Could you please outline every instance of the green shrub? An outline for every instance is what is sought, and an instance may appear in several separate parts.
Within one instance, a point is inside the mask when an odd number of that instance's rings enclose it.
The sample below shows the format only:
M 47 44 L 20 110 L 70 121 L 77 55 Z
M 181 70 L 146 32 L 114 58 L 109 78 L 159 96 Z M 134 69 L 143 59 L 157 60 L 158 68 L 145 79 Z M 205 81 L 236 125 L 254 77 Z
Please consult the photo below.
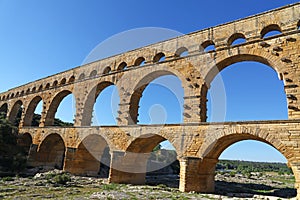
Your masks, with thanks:
M 64 173 L 63 174 L 59 174 L 54 176 L 52 180 L 53 180 L 54 183 L 65 185 L 66 183 L 71 181 L 71 178 L 68 174 Z

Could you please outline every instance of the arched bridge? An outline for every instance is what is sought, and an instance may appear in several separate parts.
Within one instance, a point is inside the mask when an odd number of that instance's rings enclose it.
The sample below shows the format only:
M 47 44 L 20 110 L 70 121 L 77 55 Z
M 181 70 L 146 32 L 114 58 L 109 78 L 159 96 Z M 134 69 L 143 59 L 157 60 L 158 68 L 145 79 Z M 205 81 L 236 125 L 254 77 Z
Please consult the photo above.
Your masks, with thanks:
M 165 140 L 170 141 L 175 148 L 180 162 L 180 191 L 214 192 L 214 171 L 219 156 L 227 147 L 236 142 L 248 139 L 258 140 L 271 145 L 285 156 L 296 177 L 296 188 L 300 196 L 300 106 L 299 100 L 300 72 L 299 66 L 300 60 L 300 2 L 257 15 L 185 35 L 130 51 L 94 62 L 14 88 L 0 94 L 0 112 L 5 113 L 8 119 L 13 122 L 16 118 L 19 110 L 23 110 L 19 126 L 21 144 L 29 148 L 29 155 L 28 162 L 34 166 L 60 167 L 67 171 L 77 174 L 96 174 L 99 170 L 100 164 L 98 159 L 104 154 L 105 148 L 109 147 L 111 156 L 109 180 L 113 182 L 126 183 L 143 183 L 145 179 L 146 165 L 149 154 L 157 144 Z M 262 63 L 274 69 L 283 82 L 287 100 L 288 120 L 242 122 L 206 123 L 207 113 L 207 92 L 214 77 L 223 69 L 232 64 L 243 61 L 254 61 Z M 143 92 L 150 82 L 163 75 L 174 75 L 180 79 L 184 93 L 183 118 L 183 124 L 153 125 L 138 125 L 139 103 Z M 109 85 L 116 85 L 120 97 L 120 101 L 117 119 L 118 126 L 91 126 L 92 113 L 94 104 L 97 97 Z M 63 99 L 72 92 L 75 99 L 75 114 L 73 127 L 54 127 L 54 120 L 57 109 Z M 35 109 L 40 101 L 44 102 L 39 127 L 32 127 L 31 124 Z M 277 35 L 266 37 L 270 31 L 278 31 Z M 237 39 L 243 39 L 243 43 L 235 44 Z M 214 47 L 208 51 L 206 47 Z

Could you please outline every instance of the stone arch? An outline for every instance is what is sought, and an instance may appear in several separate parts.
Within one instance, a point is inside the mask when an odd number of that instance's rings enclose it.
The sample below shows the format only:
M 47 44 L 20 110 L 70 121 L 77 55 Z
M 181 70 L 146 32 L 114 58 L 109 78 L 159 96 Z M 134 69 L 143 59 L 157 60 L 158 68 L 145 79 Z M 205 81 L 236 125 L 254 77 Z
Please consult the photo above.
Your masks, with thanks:
M 108 81 L 104 81 L 99 83 L 91 89 L 86 98 L 84 104 L 83 113 L 82 115 L 81 126 L 90 126 L 91 124 L 93 109 L 95 102 L 100 93 L 106 88 L 112 85 L 114 85 L 114 83 Z
M 280 71 L 280 67 L 281 65 L 277 58 L 268 56 L 269 57 L 264 56 L 264 55 L 244 54 L 239 54 L 221 59 L 216 62 L 218 63 L 213 64 L 213 66 L 211 66 L 209 71 L 205 74 L 204 75 L 206 84 L 210 86 L 210 84 L 217 74 L 227 67 L 231 65 L 239 62 L 248 61 L 252 61 L 261 63 L 266 65 L 270 67 L 276 71 L 279 78 Z
M 53 87 L 57 87 L 58 86 L 58 82 L 59 81 L 55 80 L 52 85 Z
M 60 85 L 65 85 L 66 83 L 66 78 L 64 78 L 60 81 Z
M 146 179 L 146 173 L 156 171 L 165 167 L 171 164 L 177 160 L 177 157 L 175 156 L 174 160 L 169 160 L 165 163 L 161 165 L 154 166 L 152 165 L 148 166 L 148 160 L 154 148 L 163 141 L 168 139 L 158 134 L 145 134 L 136 138 L 132 141 L 128 145 L 121 163 L 117 166 L 112 166 L 112 169 L 115 170 L 121 171 L 122 175 L 121 182 L 136 184 L 144 184 Z M 177 152 L 176 146 L 175 151 Z
M 38 148 L 37 155 L 37 159 L 41 166 L 45 167 L 46 168 L 52 168 L 63 169 L 65 154 L 66 146 L 65 148 L 65 143 L 63 139 L 59 134 L 55 133 L 51 133 L 44 138 L 40 144 Z
M 39 96 L 37 96 L 33 98 L 29 104 L 25 112 L 24 120 L 23 125 L 24 126 L 31 126 L 34 114 L 34 112 L 36 108 L 40 101 L 42 101 L 42 98 Z
M 211 46 L 214 48 L 210 48 L 215 50 L 215 44 L 212 40 L 208 40 L 204 42 L 200 45 L 199 49 L 201 53 L 202 52 L 205 52 L 212 51 L 214 50 L 210 50 L 207 48 Z
M 175 56 L 178 57 L 182 57 L 185 52 L 188 54 L 188 49 L 185 47 L 181 47 L 177 49 L 175 53 Z
M 135 66 L 141 66 L 144 61 L 145 63 L 145 58 L 143 57 L 139 57 L 135 60 L 134 65 Z
M 83 80 L 85 78 L 85 74 L 83 73 L 80 74 L 78 79 L 81 80 Z
M 184 78 L 183 78 L 177 73 L 173 71 L 167 70 L 156 70 L 158 71 L 153 71 L 150 73 L 149 73 L 137 81 L 137 84 L 135 84 L 131 94 L 130 101 L 129 111 L 130 119 L 128 119 L 128 123 L 131 124 L 136 124 L 137 122 L 138 113 L 139 103 L 143 92 L 150 82 L 151 82 L 157 78 L 158 78 L 165 75 L 172 75 L 176 76 L 180 80 L 182 84 L 184 84 L 183 82 Z M 186 93 L 186 91 L 183 92 Z
M 123 70 L 127 68 L 127 63 L 126 62 L 122 62 L 118 65 L 117 69 L 118 71 Z
M 27 155 L 28 155 L 32 142 L 32 137 L 30 133 L 23 133 L 25 134 L 20 134 L 18 137 L 18 145 L 22 147 L 25 151 Z
M 107 66 L 103 71 L 102 75 L 103 74 L 107 74 L 111 73 L 111 67 Z
M 95 77 L 96 77 L 98 72 L 95 70 L 91 71 L 91 72 L 89 76 L 90 78 Z
M 55 115 L 60 104 L 63 99 L 68 95 L 72 93 L 72 92 L 68 90 L 64 90 L 60 92 L 59 92 L 52 100 L 48 109 L 47 112 L 45 120 L 45 126 L 50 126 L 54 124 L 54 121 Z
M 263 38 L 264 38 L 266 34 L 272 31 L 277 31 L 282 32 L 281 27 L 280 29 L 279 25 L 275 24 L 271 24 L 267 26 L 266 26 L 262 29 L 260 34 L 262 39 Z
M 230 36 L 227 42 L 227 43 L 229 46 L 233 45 L 233 44 L 236 40 L 243 39 L 246 41 L 246 38 L 244 34 L 240 33 L 234 33 L 234 34 Z
M 36 92 L 36 87 L 33 87 L 32 89 L 32 93 Z
M 160 52 L 156 54 L 153 58 L 153 62 L 161 62 L 164 57 L 165 59 L 165 54 L 162 52 Z
M 8 105 L 9 104 L 5 103 L 1 105 L 0 110 L 0 115 L 4 117 L 5 118 L 6 118 L 8 110 Z
M 38 89 L 38 91 L 42 91 L 43 89 L 43 85 L 41 84 Z
M 15 102 L 10 111 L 9 116 L 8 118 L 10 122 L 15 123 L 13 124 L 18 125 L 19 121 L 17 121 L 18 115 L 22 114 L 19 112 L 23 112 L 22 111 L 23 102 L 20 100 L 19 100 Z M 22 116 L 18 116 L 20 117 Z
M 85 137 L 79 144 L 76 149 L 75 156 L 76 162 L 68 164 L 72 165 L 68 170 L 73 173 L 80 175 L 97 176 L 108 177 L 108 173 L 110 164 L 110 153 L 109 155 L 110 148 L 105 138 L 97 134 L 90 134 Z
M 50 83 L 47 83 L 45 87 L 46 91 L 48 89 L 50 89 Z
M 73 75 L 69 78 L 68 83 L 74 83 L 75 79 L 75 76 Z

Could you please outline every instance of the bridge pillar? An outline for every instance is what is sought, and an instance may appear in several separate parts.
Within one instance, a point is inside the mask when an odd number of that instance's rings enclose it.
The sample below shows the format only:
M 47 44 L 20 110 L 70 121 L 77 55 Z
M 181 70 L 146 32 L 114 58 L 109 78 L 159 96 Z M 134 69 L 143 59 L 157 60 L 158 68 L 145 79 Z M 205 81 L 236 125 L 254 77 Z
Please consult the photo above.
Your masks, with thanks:
M 297 199 L 300 199 L 300 162 L 290 162 L 289 165 L 291 168 L 295 177 L 295 188 L 297 191 Z
M 31 144 L 29 150 L 27 160 L 27 166 L 34 167 L 40 166 L 39 165 L 39 163 L 37 161 L 37 153 L 38 145 L 36 144 Z
M 212 159 L 206 158 L 202 160 L 200 158 L 190 157 L 180 158 L 180 183 L 179 190 L 183 192 L 187 192 L 191 191 L 207 193 L 213 193 L 215 189 L 215 183 L 214 179 L 215 173 L 215 169 L 216 163 L 219 161 L 216 159 Z
M 147 161 L 149 157 L 150 154 L 146 153 L 147 154 L 141 153 L 134 153 L 118 151 L 113 151 L 111 154 L 111 165 L 109 177 L 109 182 L 117 183 L 136 184 L 144 184 L 145 182 L 146 173 L 147 169 Z

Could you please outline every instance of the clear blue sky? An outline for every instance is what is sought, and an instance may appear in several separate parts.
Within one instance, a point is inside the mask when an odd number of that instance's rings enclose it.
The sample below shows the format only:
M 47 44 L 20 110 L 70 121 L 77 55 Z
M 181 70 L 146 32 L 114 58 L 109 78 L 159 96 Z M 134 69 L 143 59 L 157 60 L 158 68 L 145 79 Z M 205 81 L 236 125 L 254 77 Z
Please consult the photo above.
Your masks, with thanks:
M 227 22 L 296 2 L 291 0 L 253 0 L 249 1 L 231 0 L 223 1 L 215 0 L 207 1 L 191 0 L 187 1 L 165 0 L 140 1 L 136 0 L 118 1 L 79 0 L 75 1 L 67 0 L 30 0 L 26 1 L 18 0 L 0 0 L 0 64 L 1 68 L 0 79 L 0 91 L 4 91 L 10 88 L 81 65 L 88 54 L 100 43 L 112 36 L 121 32 L 136 28 L 151 27 L 160 27 L 174 30 L 183 33 L 187 33 Z M 277 79 L 277 74 L 270 68 L 260 64 L 250 62 L 236 64 L 224 70 L 222 74 L 226 90 L 227 104 L 226 120 L 232 121 L 241 120 L 287 119 L 286 104 L 281 82 Z M 146 89 L 141 102 L 143 111 L 140 117 L 140 123 L 151 123 L 147 110 L 152 107 L 153 114 L 165 109 L 168 116 L 175 116 L 175 118 L 168 118 L 166 122 L 179 122 L 183 118 L 177 113 L 172 113 L 175 107 L 179 109 L 180 105 L 172 93 L 165 98 L 174 103 L 166 104 L 159 99 L 152 98 L 154 93 L 158 97 L 167 93 L 160 83 L 166 80 L 157 80 L 157 84 Z M 265 145 L 257 147 L 257 143 L 246 142 L 235 148 L 236 144 L 230 147 L 220 158 L 228 158 L 275 161 L 285 161 L 273 150 L 264 157 L 259 153 L 253 151 L 253 155 L 238 156 L 238 153 L 251 149 L 259 149 L 264 152 Z M 103 92 L 97 102 L 96 107 L 105 107 L 101 101 L 103 96 L 109 96 L 113 91 L 109 89 Z M 181 84 L 176 80 L 162 84 L 171 87 Z M 245 91 L 251 91 L 252 96 L 246 96 Z M 269 93 L 262 92 L 264 88 L 269 88 Z M 101 121 L 100 110 L 96 117 Z M 155 104 L 165 105 L 163 109 Z M 208 105 L 211 111 L 211 101 Z M 215 87 L 213 82 L 211 91 Z

